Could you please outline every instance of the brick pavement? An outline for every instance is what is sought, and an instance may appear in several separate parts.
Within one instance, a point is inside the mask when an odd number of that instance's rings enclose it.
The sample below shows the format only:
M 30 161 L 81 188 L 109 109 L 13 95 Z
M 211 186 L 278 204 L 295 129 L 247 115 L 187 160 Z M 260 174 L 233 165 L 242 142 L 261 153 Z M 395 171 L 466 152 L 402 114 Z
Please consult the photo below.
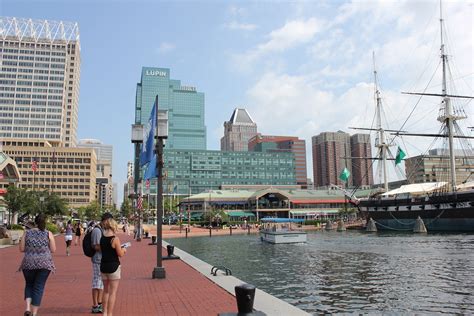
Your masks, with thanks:
M 156 247 L 148 245 L 149 239 L 138 242 L 123 234 L 119 234 L 122 242 L 131 241 L 133 245 L 122 259 L 122 279 L 119 286 L 114 315 L 216 315 L 220 312 L 237 312 L 235 297 L 180 260 L 168 260 L 163 262 L 166 272 L 166 279 L 158 280 L 153 280 L 151 276 L 153 268 L 156 264 Z M 57 271 L 48 278 L 39 315 L 90 315 L 91 301 L 91 269 L 90 259 L 83 255 L 81 246 L 72 246 L 71 256 L 66 257 L 64 236 L 56 236 L 57 250 L 53 255 Z M 22 315 L 24 310 L 24 302 L 23 298 L 24 280 L 21 272 L 16 272 L 23 256 L 17 246 L 0 249 L 0 315 Z M 166 255 L 165 248 L 162 255 Z

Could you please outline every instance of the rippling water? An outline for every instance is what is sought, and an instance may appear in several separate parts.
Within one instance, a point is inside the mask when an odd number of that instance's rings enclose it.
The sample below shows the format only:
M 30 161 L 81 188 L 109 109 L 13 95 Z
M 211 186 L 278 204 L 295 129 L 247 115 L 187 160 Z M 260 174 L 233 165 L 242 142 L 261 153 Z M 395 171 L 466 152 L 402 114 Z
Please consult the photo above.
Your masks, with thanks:
M 187 239 L 168 240 L 177 247 L 213 265 L 223 265 L 231 269 L 234 276 L 298 307 L 312 314 L 331 313 L 376 313 L 385 312 L 399 314 L 469 314 L 474 313 L 474 234 L 431 234 L 427 235 L 382 233 L 372 234 L 357 231 L 337 232 L 318 232 L 309 232 L 307 244 L 274 245 L 261 242 L 256 235 L 239 235 L 220 237 L 195 237 Z

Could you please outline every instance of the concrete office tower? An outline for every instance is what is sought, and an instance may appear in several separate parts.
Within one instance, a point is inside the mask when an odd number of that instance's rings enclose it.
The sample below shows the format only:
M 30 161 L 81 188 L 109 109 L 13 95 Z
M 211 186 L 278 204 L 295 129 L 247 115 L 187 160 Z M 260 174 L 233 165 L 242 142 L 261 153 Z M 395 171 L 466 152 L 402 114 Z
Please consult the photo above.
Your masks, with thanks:
M 373 170 L 372 168 L 373 160 L 367 158 L 372 158 L 371 150 L 372 144 L 371 146 L 370 134 L 355 134 L 350 137 L 351 145 L 352 165 L 352 169 L 353 185 L 359 187 L 373 184 Z
M 298 137 L 284 136 L 278 136 L 262 135 L 259 133 L 248 141 L 248 151 L 265 152 L 290 152 L 294 154 L 295 160 L 295 169 L 297 185 L 299 185 L 305 190 L 308 186 L 306 156 L 306 149 L 305 140 L 299 139 Z
M 170 79 L 170 69 L 164 68 L 142 67 L 141 80 L 136 89 L 135 123 L 140 124 L 146 124 L 149 118 L 157 94 L 159 97 L 159 109 L 168 110 L 169 127 L 168 138 L 166 141 L 166 149 L 191 149 L 206 150 L 206 130 L 204 113 L 205 109 L 205 100 L 204 93 L 198 92 L 195 87 L 181 85 L 181 81 Z
M 221 151 L 248 151 L 248 144 L 249 140 L 257 134 L 257 124 L 253 121 L 248 112 L 244 109 L 240 108 L 235 108 L 230 119 L 224 123 L 224 135 L 221 139 Z
M 2 17 L 0 21 L 1 50 L 0 55 L 0 138 L 12 138 L 46 140 L 54 146 L 73 147 L 77 144 L 76 133 L 78 122 L 78 111 L 80 68 L 80 52 L 79 29 L 76 23 L 6 17 Z
M 18 187 L 33 190 L 37 190 L 41 191 L 46 190 L 58 194 L 61 198 L 66 200 L 70 207 L 75 207 L 86 206 L 96 199 L 95 193 L 96 181 L 96 156 L 94 150 L 87 148 L 77 148 L 55 147 L 47 141 L 43 140 L 31 140 L 15 138 L 2 139 L 4 152 L 17 162 L 21 180 L 17 184 Z M 32 161 L 36 161 L 36 173 L 32 167 Z
M 113 151 L 113 146 L 104 144 L 100 140 L 92 139 L 81 139 L 79 142 L 77 147 L 82 148 L 89 148 L 94 149 L 97 158 L 96 187 L 96 193 L 97 199 L 102 207 L 109 206 L 113 206 L 113 188 L 112 173 Z
M 337 185 L 345 186 L 345 183 L 339 177 L 345 166 L 351 174 L 348 180 L 348 185 L 352 187 L 353 183 L 351 156 L 350 135 L 341 131 L 336 132 L 325 132 L 312 137 L 313 172 L 314 182 L 314 188 L 328 186 L 332 184 Z
M 450 182 L 449 167 L 449 154 L 447 149 L 437 148 L 429 151 L 428 155 L 421 155 L 410 157 L 405 159 L 405 169 L 408 183 L 441 182 Z M 474 181 L 474 154 L 471 149 L 466 151 L 457 149 L 455 150 L 456 160 L 456 177 L 458 185 L 464 183 L 471 181 Z

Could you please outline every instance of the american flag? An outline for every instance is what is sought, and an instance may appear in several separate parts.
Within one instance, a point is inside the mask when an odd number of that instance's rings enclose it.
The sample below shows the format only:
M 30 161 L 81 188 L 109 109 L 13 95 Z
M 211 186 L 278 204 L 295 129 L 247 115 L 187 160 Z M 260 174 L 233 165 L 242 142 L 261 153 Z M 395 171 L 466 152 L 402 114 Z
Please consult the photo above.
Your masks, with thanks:
M 32 162 L 32 166 L 31 167 L 34 173 L 35 172 L 38 170 L 38 164 L 35 158 Z
M 137 209 L 142 210 L 143 202 L 143 198 L 141 194 L 138 196 L 137 203 Z

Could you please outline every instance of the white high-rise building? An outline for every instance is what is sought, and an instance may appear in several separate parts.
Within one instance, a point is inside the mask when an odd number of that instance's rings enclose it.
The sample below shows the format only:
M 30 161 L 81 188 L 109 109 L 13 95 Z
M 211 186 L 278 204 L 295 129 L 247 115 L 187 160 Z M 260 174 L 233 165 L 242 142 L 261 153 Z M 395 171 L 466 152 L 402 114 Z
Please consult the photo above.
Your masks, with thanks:
M 77 23 L 43 20 L 37 20 L 8 17 L 0 17 L 0 68 L 0 138 L 40 139 L 46 140 L 54 146 L 69 147 L 75 147 L 77 142 L 78 108 L 80 72 L 80 52 L 79 29 Z

